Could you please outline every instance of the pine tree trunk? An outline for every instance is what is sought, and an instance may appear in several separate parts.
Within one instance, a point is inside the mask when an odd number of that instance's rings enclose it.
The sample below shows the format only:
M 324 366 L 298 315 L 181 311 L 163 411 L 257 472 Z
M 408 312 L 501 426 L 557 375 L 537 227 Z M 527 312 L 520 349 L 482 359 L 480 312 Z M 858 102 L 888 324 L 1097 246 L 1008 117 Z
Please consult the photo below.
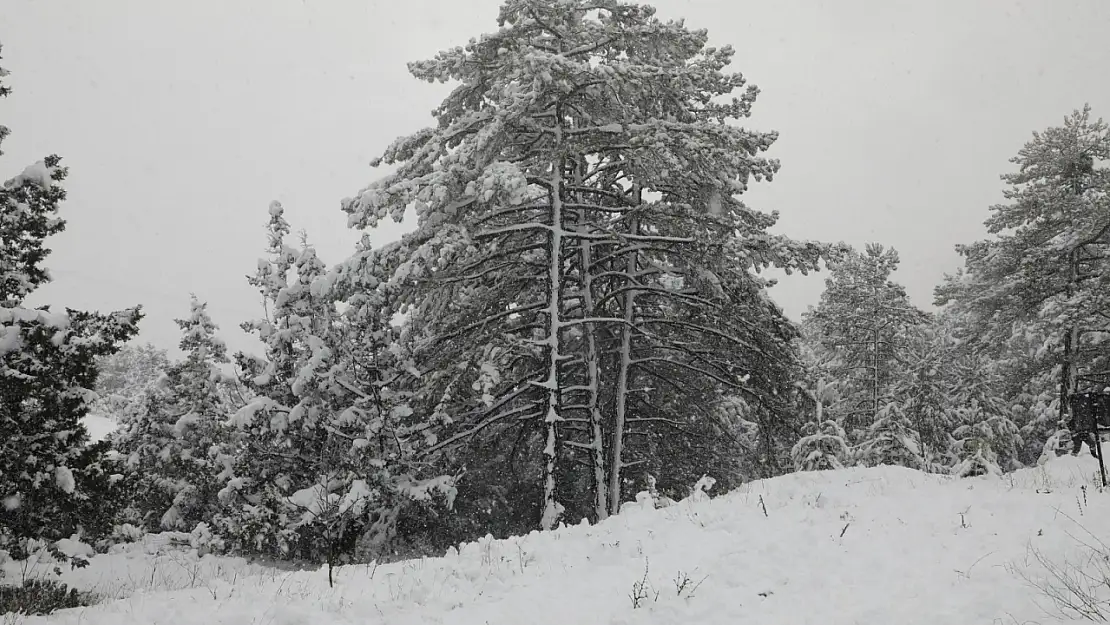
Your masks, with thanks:
M 1060 420 L 1066 423 L 1069 412 L 1069 398 L 1075 391 L 1075 377 L 1074 338 L 1077 330 L 1073 325 L 1067 331 L 1064 337 L 1063 354 L 1060 378 L 1059 396 L 1060 400 L 1059 411 Z
M 560 411 L 561 403 L 560 367 L 563 357 L 561 350 L 562 319 L 561 314 L 562 295 L 561 290 L 563 275 L 561 254 L 564 236 L 563 195 L 563 178 L 565 163 L 562 159 L 552 164 L 551 193 L 551 223 L 549 246 L 547 329 L 548 359 L 548 377 L 542 385 L 547 390 L 547 406 L 545 420 L 546 435 L 544 471 L 542 530 L 554 529 L 564 509 L 556 499 L 556 472 L 559 447 L 559 423 L 564 421 Z M 556 143 L 562 143 L 562 127 L 556 126 L 554 130 L 556 135 Z
M 1069 423 L 1070 405 L 1069 398 L 1075 393 L 1077 385 L 1078 361 L 1077 357 L 1078 347 L 1078 327 L 1073 320 L 1068 328 L 1064 338 L 1059 395 L 1060 399 L 1059 412 L 1059 418 L 1062 423 Z M 1074 286 L 1077 277 L 1078 249 L 1069 252 L 1069 279 L 1066 290 L 1066 294 L 1070 301 L 1074 293 Z
M 608 518 L 608 492 L 604 450 L 604 438 L 601 412 L 599 406 L 599 387 L 598 354 L 595 323 L 586 323 L 584 329 L 586 335 L 587 351 L 586 355 L 587 363 L 589 393 L 587 403 L 588 417 L 591 430 L 591 450 L 594 473 L 595 489 L 595 512 L 599 521 Z M 591 242 L 583 239 L 581 251 L 582 270 L 584 274 L 584 293 L 583 297 L 584 315 L 592 317 L 594 302 L 592 292 L 592 282 L 589 268 L 591 261 Z
M 599 405 L 599 355 L 597 347 L 597 329 L 595 323 L 586 322 L 583 329 L 586 339 L 586 357 L 588 394 L 587 408 L 591 439 L 591 458 L 593 466 L 595 487 L 595 513 L 598 521 L 608 518 L 608 488 L 605 461 L 604 437 L 601 411 Z M 592 242 L 588 239 L 583 237 L 580 241 L 580 269 L 582 277 L 582 296 L 583 318 L 595 317 L 592 272 Z M 575 183 L 580 187 L 583 183 L 582 177 L 586 164 L 585 157 L 580 157 L 576 168 Z M 577 223 L 579 234 L 588 234 L 588 216 L 584 209 Z
M 609 495 L 610 499 L 610 513 L 618 514 L 621 501 L 621 476 L 623 448 L 623 438 L 627 414 L 627 403 L 630 385 L 632 355 L 631 334 L 635 305 L 635 290 L 630 289 L 624 294 L 623 309 L 623 321 L 621 334 L 620 360 L 617 385 L 616 410 L 612 435 Z M 626 271 L 630 281 L 636 281 L 637 261 L 637 252 L 631 252 L 628 257 Z M 638 234 L 638 219 L 633 216 L 630 226 L 630 233 Z
M 880 379 L 879 368 L 880 364 L 879 353 L 879 339 L 877 328 L 873 333 L 873 365 L 872 388 L 872 424 L 878 419 L 879 409 L 879 393 Z
M 597 370 L 598 361 L 597 344 L 597 324 L 588 321 L 582 328 L 586 335 L 586 383 L 587 389 L 586 409 L 590 435 L 591 457 L 594 467 L 594 513 L 599 521 L 604 521 L 609 515 L 608 481 L 605 471 L 605 436 L 602 425 L 602 411 L 598 404 L 598 395 L 601 385 Z M 595 317 L 594 304 L 594 282 L 591 266 L 593 262 L 593 243 L 584 237 L 579 248 L 579 260 L 582 264 L 582 313 L 583 317 Z M 578 233 L 588 234 L 588 216 L 584 210 L 578 220 Z M 581 158 L 575 172 L 575 183 L 581 188 L 583 171 L 586 163 L 585 158 Z

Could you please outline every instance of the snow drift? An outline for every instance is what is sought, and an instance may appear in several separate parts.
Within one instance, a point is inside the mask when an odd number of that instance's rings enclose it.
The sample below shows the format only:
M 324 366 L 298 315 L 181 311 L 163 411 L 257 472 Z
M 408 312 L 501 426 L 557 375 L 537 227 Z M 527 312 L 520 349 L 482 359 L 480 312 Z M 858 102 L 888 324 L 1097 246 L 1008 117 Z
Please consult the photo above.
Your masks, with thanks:
M 488 539 L 464 545 L 442 557 L 380 565 L 348 566 L 338 570 L 336 587 L 328 588 L 326 571 L 281 572 L 242 561 L 142 544 L 94 557 L 89 568 L 63 573 L 66 583 L 111 597 L 103 604 L 15 622 L 87 625 L 162 624 L 437 624 L 482 625 L 820 623 L 824 625 L 1065 622 L 1068 617 L 1036 586 L 1051 587 L 1056 582 L 1044 565 L 1062 562 L 1080 568 L 1099 539 L 1110 541 L 1110 495 L 1097 489 L 1097 462 L 1088 456 L 1057 458 L 1044 466 L 999 477 L 956 479 L 891 466 L 793 474 L 752 484 L 711 500 L 697 497 L 656 510 L 646 501 L 597 526 L 582 524 L 505 540 Z M 8 575 L 18 575 L 16 562 L 7 564 Z

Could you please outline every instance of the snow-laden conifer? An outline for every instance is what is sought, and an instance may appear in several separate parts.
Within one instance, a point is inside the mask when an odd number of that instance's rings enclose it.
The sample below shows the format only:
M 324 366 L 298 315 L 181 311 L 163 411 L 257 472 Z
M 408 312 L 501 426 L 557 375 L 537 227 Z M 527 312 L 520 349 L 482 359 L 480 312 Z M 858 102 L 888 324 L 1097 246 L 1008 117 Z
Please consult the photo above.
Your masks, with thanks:
M 459 84 L 434 112 L 436 125 L 396 141 L 377 162 L 397 168 L 343 203 L 352 227 L 365 228 L 412 213 L 418 228 L 389 250 L 384 281 L 403 304 L 412 356 L 421 376 L 414 395 L 415 409 L 435 414 L 436 444 L 423 453 L 431 457 L 477 439 L 497 439 L 508 431 L 531 460 L 541 486 L 540 526 L 551 529 L 569 506 L 599 518 L 618 509 L 625 470 L 637 463 L 637 433 L 667 428 L 678 437 L 696 409 L 675 399 L 728 392 L 746 396 L 771 434 L 784 415 L 784 398 L 795 357 L 789 346 L 794 330 L 762 292 L 768 284 L 753 273 L 771 265 L 804 271 L 814 268 L 825 248 L 766 233 L 776 218 L 750 209 L 737 199 L 752 180 L 771 179 L 779 164 L 761 156 L 777 135 L 746 129 L 735 122 L 748 116 L 758 91 L 739 74 L 726 72 L 734 50 L 707 46 L 707 33 L 657 18 L 651 7 L 614 2 L 511 0 L 501 7 L 498 31 L 409 66 L 419 79 Z M 593 487 L 587 500 L 571 484 L 581 469 Z

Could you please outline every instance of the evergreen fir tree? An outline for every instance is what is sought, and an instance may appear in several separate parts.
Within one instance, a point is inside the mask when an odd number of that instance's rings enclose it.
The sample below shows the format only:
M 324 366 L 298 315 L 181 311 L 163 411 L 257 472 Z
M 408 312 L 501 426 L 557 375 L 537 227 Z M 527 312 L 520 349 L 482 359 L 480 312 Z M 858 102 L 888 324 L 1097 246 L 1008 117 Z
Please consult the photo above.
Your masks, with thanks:
M 959 374 L 969 374 L 966 370 L 954 375 L 951 365 L 956 356 L 956 345 L 951 334 L 949 317 L 942 314 L 930 316 L 929 321 L 910 333 L 903 358 L 903 371 L 893 393 L 901 404 L 911 427 L 921 445 L 922 468 L 931 472 L 945 472 L 953 465 L 951 433 L 958 422 L 954 416 L 953 391 L 969 381 Z
M 992 415 L 976 402 L 973 401 L 959 411 L 964 424 L 957 428 L 953 434 L 956 444 L 957 463 L 952 470 L 953 474 L 962 477 L 989 474 L 996 475 L 1016 467 L 1016 458 L 1021 439 L 1017 428 L 1010 419 L 998 414 Z
M 808 424 L 804 435 L 795 445 L 791 451 L 795 471 L 808 471 L 843 468 L 853 463 L 852 453 L 847 443 L 847 435 L 836 421 L 828 420 L 823 422 Z
M 851 252 L 834 264 L 818 306 L 807 312 L 805 316 L 813 338 L 825 355 L 827 374 L 839 382 L 841 398 L 835 416 L 841 419 L 853 445 L 871 445 L 873 436 L 881 437 L 880 446 L 902 439 L 907 417 L 898 388 L 906 375 L 905 362 L 914 334 L 929 318 L 911 304 L 904 288 L 889 279 L 899 262 L 897 251 L 870 243 L 864 253 Z M 915 466 L 919 466 L 921 458 L 914 458 Z
M 897 465 L 921 470 L 926 466 L 918 436 L 899 402 L 891 401 L 881 407 L 875 419 L 867 431 L 865 439 L 854 453 L 856 460 L 866 466 Z
M 236 358 L 254 398 L 231 419 L 241 433 L 241 442 L 218 498 L 225 504 L 216 525 L 235 550 L 338 563 L 361 551 L 377 558 L 395 536 L 397 519 L 406 501 L 430 499 L 436 491 L 445 495 L 449 507 L 455 496 L 451 478 L 417 479 L 411 461 L 415 449 L 425 439 L 397 379 L 410 375 L 397 357 L 403 350 L 378 297 L 364 289 L 366 275 L 343 265 L 330 272 L 307 243 L 298 248 L 285 244 L 289 227 L 277 202 L 270 208 L 270 261 L 262 261 L 252 283 L 262 291 L 270 315 L 243 327 L 256 332 L 266 345 L 265 359 L 238 354 Z M 365 268 L 376 254 L 366 248 L 350 264 Z
M 225 424 L 231 413 L 227 388 L 234 381 L 219 368 L 229 363 L 225 346 L 215 333 L 217 329 L 207 312 L 207 305 L 194 297 L 191 301 L 189 318 L 175 320 L 183 334 L 178 347 L 186 354 L 184 359 L 169 366 L 157 384 L 147 391 L 138 414 L 127 422 L 123 431 L 113 438 L 117 450 L 124 456 L 134 494 L 133 515 L 122 520 L 139 524 L 152 531 L 167 529 L 191 531 L 200 523 L 211 523 L 217 511 L 217 493 L 222 486 L 220 475 L 229 468 L 231 460 L 230 435 Z

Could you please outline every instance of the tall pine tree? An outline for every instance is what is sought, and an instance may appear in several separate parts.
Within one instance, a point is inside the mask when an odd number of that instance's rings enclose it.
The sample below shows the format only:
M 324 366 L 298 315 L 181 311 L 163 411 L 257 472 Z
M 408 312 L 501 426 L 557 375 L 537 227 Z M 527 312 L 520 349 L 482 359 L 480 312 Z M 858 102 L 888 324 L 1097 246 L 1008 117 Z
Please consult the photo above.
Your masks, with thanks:
M 1066 421 L 1067 398 L 1083 384 L 1105 385 L 1108 373 L 1100 346 L 1110 312 L 1110 176 L 1110 127 L 1100 119 L 1092 119 L 1089 105 L 1065 118 L 1063 125 L 1035 133 L 1012 160 L 1018 171 L 1004 175 L 1006 203 L 993 206 L 985 223 L 992 237 L 956 248 L 965 259 L 964 272 L 949 279 L 937 292 L 938 304 L 952 302 L 960 306 L 973 330 L 968 334 L 976 351 L 1006 362 L 1025 390 L 1022 404 L 1036 413 L 1027 415 L 1037 446 L 1056 429 L 1037 404 L 1054 408 L 1059 421 Z M 1051 396 L 1042 398 L 1049 377 L 1055 380 Z
M 749 130 L 733 123 L 749 115 L 757 92 L 739 75 L 725 71 L 733 49 L 708 47 L 706 33 L 656 18 L 651 7 L 607 1 L 508 0 L 498 16 L 500 30 L 409 68 L 420 80 L 461 83 L 434 112 L 438 125 L 394 142 L 380 161 L 398 168 L 344 203 L 351 227 L 364 228 L 415 210 L 418 229 L 391 250 L 395 272 L 388 280 L 408 293 L 407 322 L 420 378 L 414 398 L 417 408 L 444 415 L 436 425 L 438 443 L 425 454 L 448 457 L 479 437 L 515 440 L 539 489 L 539 526 L 549 529 L 568 514 L 602 518 L 619 508 L 628 469 L 649 460 L 660 441 L 690 435 L 690 421 L 719 413 L 690 414 L 689 407 L 732 393 L 744 399 L 768 440 L 781 436 L 797 360 L 790 343 L 796 331 L 762 292 L 769 285 L 754 273 L 769 265 L 807 271 L 827 249 L 767 233 L 776 218 L 748 208 L 737 198 L 752 180 L 771 179 L 779 164 L 762 156 L 776 134 Z
M 864 253 L 851 252 L 834 264 L 818 305 L 806 313 L 806 323 L 813 333 L 811 338 L 828 357 L 828 375 L 839 382 L 841 399 L 836 411 L 853 443 L 860 444 L 873 440 L 902 441 L 908 417 L 894 389 L 905 374 L 905 358 L 910 349 L 914 332 L 928 320 L 927 315 L 911 304 L 904 288 L 889 278 L 899 263 L 897 251 L 869 243 Z

